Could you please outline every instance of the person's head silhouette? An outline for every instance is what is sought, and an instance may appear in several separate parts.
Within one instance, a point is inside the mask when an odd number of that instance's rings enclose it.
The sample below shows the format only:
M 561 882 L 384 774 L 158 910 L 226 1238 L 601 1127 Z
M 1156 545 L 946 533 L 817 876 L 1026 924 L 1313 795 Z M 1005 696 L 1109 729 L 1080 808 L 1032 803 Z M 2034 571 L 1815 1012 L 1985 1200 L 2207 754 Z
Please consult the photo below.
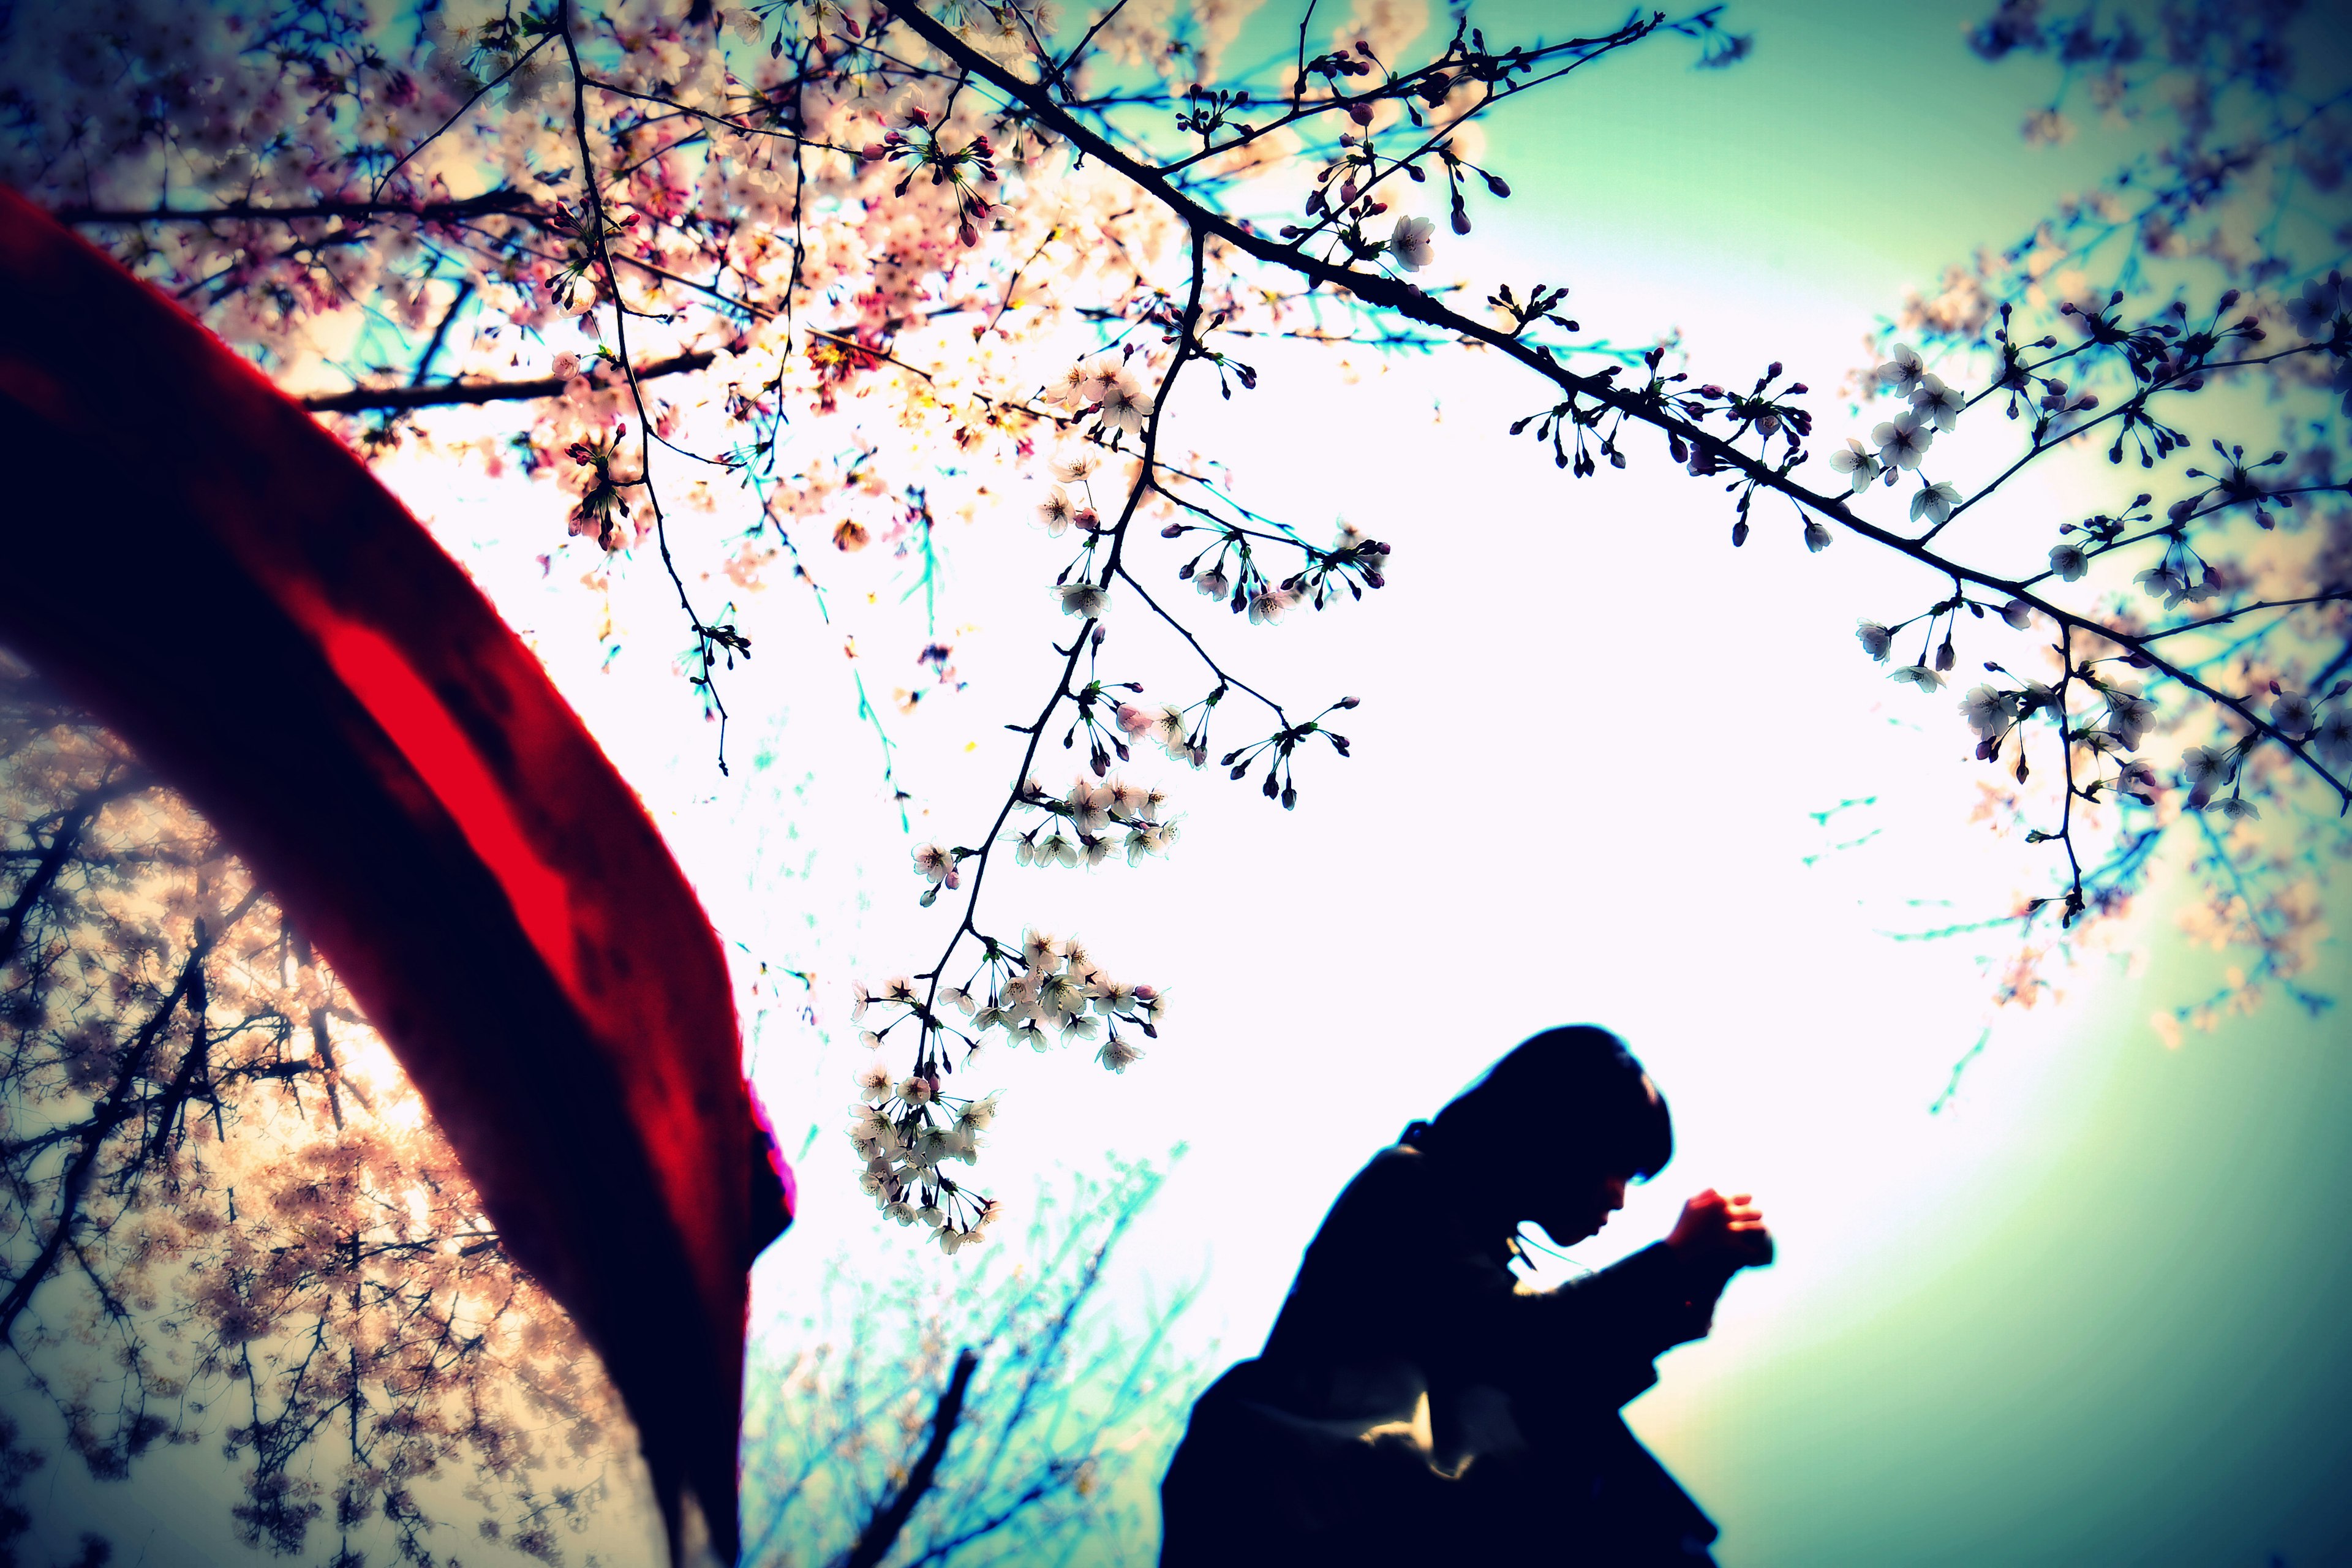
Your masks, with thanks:
M 1596 1026 L 1574 1026 L 1544 1030 L 1511 1050 L 1426 1124 L 1416 1123 L 1406 1139 L 1445 1167 L 1452 1186 L 1486 1219 L 1511 1227 L 1531 1220 L 1563 1245 L 1594 1235 L 1622 1203 L 1626 1184 L 1655 1175 L 1674 1152 L 1671 1117 L 1661 1093 L 1616 1035 Z

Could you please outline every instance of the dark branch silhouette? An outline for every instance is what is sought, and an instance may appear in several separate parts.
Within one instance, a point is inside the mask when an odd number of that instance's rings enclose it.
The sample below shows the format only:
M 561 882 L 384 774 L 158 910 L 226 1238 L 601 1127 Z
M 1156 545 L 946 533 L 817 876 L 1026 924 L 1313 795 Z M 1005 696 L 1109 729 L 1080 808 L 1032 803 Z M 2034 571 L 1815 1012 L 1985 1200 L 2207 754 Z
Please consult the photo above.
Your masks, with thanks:
M 899 1488 L 886 1505 L 878 1509 L 856 1542 L 841 1561 L 840 1568 L 875 1568 L 889 1552 L 931 1485 L 961 1416 L 969 1386 L 979 1363 L 976 1354 L 969 1348 L 960 1351 L 949 1382 L 936 1405 L 925 1446 Z
M 500 189 L 472 197 L 421 203 L 387 200 L 324 202 L 282 205 L 236 202 L 203 208 L 156 207 L 148 209 L 67 206 L 53 209 L 58 221 L 75 226 L 132 226 L 152 223 L 285 222 L 322 219 L 365 220 L 381 217 L 404 217 L 428 223 L 460 223 L 492 215 L 539 216 L 540 205 L 532 197 L 519 190 Z
M 527 401 L 560 395 L 569 384 L 562 378 L 550 377 L 504 382 L 439 384 L 421 386 L 363 388 L 345 393 L 301 397 L 301 406 L 316 413 L 350 413 L 407 410 L 433 406 L 477 405 L 507 401 Z M 710 352 L 686 353 L 635 368 L 634 375 L 639 382 L 707 368 L 716 356 Z

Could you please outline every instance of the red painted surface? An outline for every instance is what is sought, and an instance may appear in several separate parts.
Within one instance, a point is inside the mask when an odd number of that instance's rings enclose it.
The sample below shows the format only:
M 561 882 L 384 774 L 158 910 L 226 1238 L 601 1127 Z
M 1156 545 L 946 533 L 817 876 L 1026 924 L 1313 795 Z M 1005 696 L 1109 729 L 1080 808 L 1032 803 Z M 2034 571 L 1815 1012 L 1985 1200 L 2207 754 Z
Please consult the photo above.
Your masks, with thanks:
M 743 1084 L 730 984 L 717 936 L 639 804 L 524 647 L 457 567 L 353 457 L 215 339 L 16 196 L 0 194 L 0 453 L 14 490 L 0 540 L 0 637 L 103 717 L 215 821 L 339 969 L 427 1100 L 516 1257 L 568 1308 L 599 1350 L 635 1418 L 673 1522 L 688 1490 L 730 1550 L 747 1268 L 789 1219 L 790 1178 Z
M 297 595 L 291 605 L 318 641 L 333 669 L 456 821 L 468 844 L 496 878 L 530 940 L 570 993 L 579 994 L 581 982 L 575 952 L 569 884 L 533 847 L 491 771 L 444 706 L 396 647 L 374 628 L 339 618 L 315 600 Z

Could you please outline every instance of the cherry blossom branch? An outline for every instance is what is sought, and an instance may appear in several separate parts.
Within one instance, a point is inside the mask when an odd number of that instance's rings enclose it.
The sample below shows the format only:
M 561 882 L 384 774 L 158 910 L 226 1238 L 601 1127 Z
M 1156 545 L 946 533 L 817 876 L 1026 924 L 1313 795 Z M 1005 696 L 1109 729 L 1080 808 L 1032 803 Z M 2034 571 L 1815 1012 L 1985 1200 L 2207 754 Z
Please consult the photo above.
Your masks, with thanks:
M 1157 601 L 1135 574 L 1123 564 L 1112 568 L 1114 574 L 1127 583 L 1151 610 L 1189 645 L 1221 684 L 1240 690 L 1262 703 L 1273 712 L 1277 721 L 1286 729 L 1289 721 L 1280 704 L 1241 679 L 1228 674 L 1209 653 L 1192 630 Z
M 2056 835 L 2067 856 L 2071 879 L 2063 925 L 2069 925 L 2083 910 L 2082 869 L 2072 833 L 2074 803 L 2080 792 L 2075 781 L 2074 752 L 2074 739 L 2065 701 L 2076 672 L 2072 651 L 2073 628 L 2063 628 L 2060 648 L 2061 670 L 2053 709 L 2059 733 L 2064 783 L 2060 829 Z M 2022 767 L 2022 742 L 2021 738 L 2021 771 Z
M 2098 559 L 2152 540 L 2185 540 L 2187 526 L 2248 502 L 2246 499 L 2219 492 L 2221 498 L 2210 504 L 2141 531 L 2087 547 L 2083 552 L 2085 560 Z M 2280 487 L 2261 491 L 2261 499 L 2271 500 L 2306 494 L 2327 494 L 2343 492 L 2345 487 L 2335 484 Z M 2029 585 L 2063 574 L 2053 566 L 2019 580 Z M 2347 597 L 2347 592 L 2332 590 L 2318 596 L 2324 601 Z
M 2237 714 L 2248 725 L 2283 745 L 2337 793 L 2346 812 L 2352 812 L 2352 784 L 2335 776 L 2300 743 L 2252 712 L 2246 704 L 2141 646 L 2140 639 L 2034 595 L 2021 582 L 1964 564 L 1849 511 L 1845 499 L 1817 492 L 1790 478 L 1788 465 L 1776 468 L 1672 412 L 1663 395 L 1629 393 L 1616 386 L 1612 371 L 1587 376 L 1559 364 L 1550 352 L 1453 310 L 1409 283 L 1313 258 L 1209 207 L 1065 111 L 1042 88 L 1021 79 L 974 49 L 925 13 L 916 0 L 877 0 L 928 44 L 1026 108 L 1034 118 L 1168 206 L 1197 237 L 1212 236 L 1245 255 L 1348 290 L 1370 303 L 1496 350 L 1564 391 L 1679 438 L 1759 489 L 1780 493 L 1801 510 L 1828 517 L 1856 534 L 1953 579 L 1997 590 L 2048 616 L 2061 626 L 2076 627 L 2120 643 L 2154 668 Z
M 627 88 L 604 79 L 591 77 L 586 84 L 599 91 L 627 100 L 658 104 L 678 113 L 747 137 L 769 137 L 788 141 L 798 145 L 841 153 L 856 158 L 858 150 L 823 142 L 775 126 L 746 126 L 725 115 L 716 114 L 667 96 Z M 656 156 L 675 149 L 674 143 L 648 156 Z
M 1473 59 L 1450 56 L 1386 81 L 1359 95 L 1340 95 L 1334 81 L 1332 97 L 1306 101 L 1293 98 L 1294 107 L 1262 127 L 1253 121 L 1244 133 L 1178 160 L 1156 165 L 1160 173 L 1172 175 L 1219 154 L 1236 151 L 1284 128 L 1336 111 L 1348 112 L 1384 100 L 1401 100 L 1427 88 L 1448 86 L 1474 65 Z M 1507 59 L 1520 67 L 1531 67 L 1566 53 L 1577 57 L 1559 70 L 1496 89 L 1489 80 L 1487 96 L 1437 129 L 1438 140 L 1501 99 L 1557 79 L 1580 65 L 1649 37 L 1669 25 L 1661 12 L 1646 19 L 1634 18 L 1611 34 L 1509 51 L 1506 56 L 1485 56 L 1486 63 L 1497 64 Z M 1697 16 L 1711 17 L 1721 7 L 1709 6 Z
M 411 379 L 411 387 L 423 386 L 446 342 L 449 331 L 466 305 L 474 296 L 476 286 L 472 279 L 462 279 L 457 283 L 449 304 L 444 310 L 418 360 Z
M 394 411 L 438 406 L 484 405 L 496 402 L 536 400 L 562 395 L 570 384 L 564 377 L 550 377 L 476 383 L 453 382 L 419 386 L 356 389 L 346 393 L 307 396 L 298 400 L 304 408 L 315 413 L 355 413 L 377 410 Z M 706 351 L 677 355 L 635 367 L 634 377 L 641 381 L 698 371 L 709 367 L 716 354 Z
M 929 983 L 921 1010 L 927 1025 L 935 1026 L 937 994 L 951 957 L 965 935 L 980 935 L 974 923 L 981 891 L 997 844 L 1012 812 L 1023 802 L 1035 756 L 1054 711 L 1068 695 L 1077 663 L 1101 623 L 1099 616 L 1087 616 L 1073 637 L 1053 692 L 1027 731 L 1029 737 L 1015 779 L 985 839 L 971 858 L 978 862 L 961 918 L 936 964 L 920 976 Z M 1206 271 L 1206 235 L 1194 231 L 1188 300 L 1178 323 L 1174 355 L 1162 379 L 1142 437 L 1141 468 L 1117 521 L 1108 531 L 1111 541 L 1105 576 L 1121 574 L 1120 561 L 1128 529 L 1149 487 L 1148 479 L 1156 454 L 1161 422 L 1166 416 L 1167 396 L 1186 363 L 1200 353 L 1196 338 Z
M 0 1344 L 13 1347 L 13 1328 L 72 1239 L 80 1206 L 106 1138 L 131 1116 L 131 1098 L 137 1081 L 170 1019 L 201 982 L 203 964 L 215 947 L 262 896 L 256 886 L 214 928 L 200 920 L 193 942 L 173 984 L 143 1024 L 116 1065 L 114 1085 L 89 1121 L 88 1133 L 60 1178 L 58 1214 L 42 1246 L 14 1279 L 5 1299 L 0 1299 Z
M 58 811 L 50 843 L 38 852 L 38 858 L 5 913 L 0 916 L 0 970 L 5 970 L 13 960 L 34 911 L 77 848 L 83 834 L 110 801 L 144 788 L 152 782 L 143 773 L 125 771 Z
M 107 208 L 68 206 L 53 209 L 52 216 L 64 224 L 76 226 L 133 226 L 150 223 L 282 222 L 325 219 L 362 220 L 379 217 L 405 217 L 426 223 L 457 224 L 490 216 L 537 216 L 541 210 L 538 202 L 523 191 L 503 187 L 476 196 L 429 202 L 371 200 L 343 200 L 283 205 L 250 203 L 229 203 L 208 208 Z
M 718 689 L 714 647 L 722 647 L 730 668 L 736 652 L 750 656 L 749 639 L 732 626 L 718 627 L 707 624 L 697 610 L 673 557 L 667 538 L 667 524 L 652 474 L 653 427 L 641 384 L 629 357 L 626 337 L 628 315 L 607 243 L 607 217 L 589 133 L 586 101 L 589 84 L 574 36 L 573 0 L 559 0 L 556 23 L 573 79 L 572 126 L 590 207 L 586 237 L 614 299 L 616 346 L 639 422 L 640 479 L 653 516 L 658 553 L 696 639 L 697 673 L 691 679 L 701 689 L 719 719 L 717 759 L 722 776 L 729 774 L 725 749 L 729 713 Z
M 544 47 L 549 40 L 543 36 L 521 52 L 498 75 L 483 84 L 438 126 L 391 163 L 375 181 L 371 196 L 379 196 L 394 174 L 462 120 L 489 93 L 512 77 Z
M 2254 602 L 2200 619 L 2138 634 L 2142 644 L 2234 621 L 2242 616 L 2268 610 L 2283 610 L 2316 605 L 2352 601 L 2352 588 L 2343 588 L 2301 597 Z M 2314 684 L 2323 682 L 2330 671 L 2322 673 Z
M 1919 536 L 1922 545 L 1933 540 L 1967 511 L 1989 497 L 2019 472 L 2051 451 L 2116 418 L 2130 420 L 2162 393 L 2188 395 L 2205 375 L 2231 370 L 2257 367 L 2325 351 L 2325 343 L 2309 342 L 2263 354 L 2221 362 L 2195 361 L 2137 389 L 2131 397 L 2063 431 L 2036 433 L 2025 453 L 1951 510 L 1945 519 Z M 2007 389 L 2003 383 L 1998 383 L 1969 401 L 1969 407 Z M 2088 350 L 2094 342 L 2077 347 Z M 2338 487 L 2314 487 L 2328 490 Z
M 1048 81 L 1060 83 L 1066 90 L 1070 72 L 1075 69 L 1081 57 L 1103 27 L 1125 8 L 1128 0 L 1116 0 L 1093 23 L 1063 60 L 1056 64 L 1047 55 L 1045 62 L 1049 69 Z

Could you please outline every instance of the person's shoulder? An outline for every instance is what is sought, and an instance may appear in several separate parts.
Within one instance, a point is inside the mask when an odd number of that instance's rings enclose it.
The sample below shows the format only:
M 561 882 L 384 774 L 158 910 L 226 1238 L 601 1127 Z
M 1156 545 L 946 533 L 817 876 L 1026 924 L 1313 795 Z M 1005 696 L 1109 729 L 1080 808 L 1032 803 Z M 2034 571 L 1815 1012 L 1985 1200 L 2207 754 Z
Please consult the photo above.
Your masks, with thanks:
M 1379 1187 L 1419 1187 L 1426 1184 L 1431 1177 L 1427 1153 L 1412 1144 L 1399 1143 L 1387 1146 L 1375 1153 L 1355 1178 L 1356 1184 L 1367 1184 Z
M 1435 1199 L 1424 1155 L 1407 1144 L 1381 1149 L 1353 1177 L 1333 1201 L 1307 1251 L 1310 1270 L 1338 1266 L 1352 1271 L 1366 1254 L 1391 1255 L 1431 1228 Z
M 1335 1204 L 1333 1214 L 1362 1215 L 1367 1211 L 1393 1213 L 1402 1208 L 1417 1208 L 1430 1202 L 1433 1186 L 1427 1154 L 1409 1144 L 1394 1144 L 1379 1151 L 1347 1185 Z

